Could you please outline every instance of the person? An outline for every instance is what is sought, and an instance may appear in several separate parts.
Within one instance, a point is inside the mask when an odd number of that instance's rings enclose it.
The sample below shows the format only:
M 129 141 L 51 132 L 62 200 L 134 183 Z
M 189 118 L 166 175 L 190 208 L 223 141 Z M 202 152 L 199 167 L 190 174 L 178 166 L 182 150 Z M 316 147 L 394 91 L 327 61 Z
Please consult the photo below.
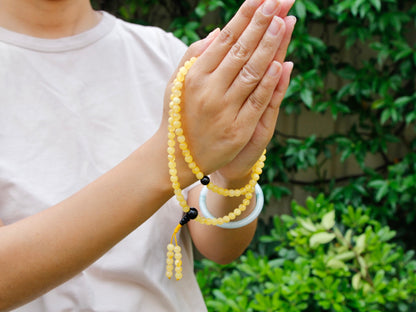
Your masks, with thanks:
M 183 277 L 179 282 L 165 278 L 166 245 L 183 212 L 173 196 L 167 164 L 167 130 L 170 91 L 177 69 L 192 57 L 198 57 L 186 77 L 182 95 L 185 105 L 181 113 L 188 144 L 199 167 L 218 185 L 231 188 L 243 185 L 250 179 L 250 170 L 272 137 L 280 106 L 289 82 L 293 64 L 284 60 L 296 19 L 287 15 L 294 0 L 247 0 L 227 25 L 187 48 L 179 40 L 159 29 L 126 23 L 105 12 L 94 11 L 88 0 L 0 0 L 0 215 L 3 225 L 0 230 L 0 311 L 192 311 L 207 311 L 193 273 L 192 241 L 203 255 L 219 263 L 227 263 L 239 256 L 249 244 L 256 227 L 255 221 L 244 227 L 232 230 L 191 222 L 179 233 L 183 257 Z M 182 187 L 188 187 L 186 195 L 190 206 L 197 207 L 201 187 L 191 187 L 197 180 L 183 159 L 177 155 L 177 172 Z M 226 213 L 241 199 L 224 197 L 210 192 L 207 199 L 210 211 L 218 216 Z M 254 200 L 239 218 L 244 218 L 256 204 Z

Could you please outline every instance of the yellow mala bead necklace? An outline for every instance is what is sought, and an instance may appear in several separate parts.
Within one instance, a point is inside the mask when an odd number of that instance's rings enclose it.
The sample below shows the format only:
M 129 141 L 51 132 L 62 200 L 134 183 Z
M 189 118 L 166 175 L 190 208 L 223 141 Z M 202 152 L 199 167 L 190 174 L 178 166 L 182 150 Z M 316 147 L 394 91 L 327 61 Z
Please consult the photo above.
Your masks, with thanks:
M 183 210 L 184 215 L 175 229 L 170 242 L 167 247 L 166 275 L 169 279 L 174 275 L 177 280 L 182 279 L 182 262 L 181 247 L 178 245 L 176 235 L 182 226 L 193 219 L 201 224 L 212 225 L 220 225 L 232 221 L 244 211 L 245 211 L 253 196 L 254 190 L 263 168 L 266 157 L 264 152 L 253 167 L 249 183 L 243 187 L 238 189 L 225 189 L 214 184 L 210 180 L 208 176 L 204 175 L 195 162 L 187 145 L 182 126 L 181 118 L 182 88 L 183 88 L 186 75 L 191 67 L 198 58 L 193 57 L 180 68 L 174 81 L 171 93 L 169 107 L 168 132 L 168 163 L 170 179 L 175 196 Z M 177 142 L 186 163 L 195 175 L 198 180 L 210 190 L 224 196 L 233 197 L 238 197 L 243 195 L 245 197 L 240 205 L 225 216 L 217 218 L 208 218 L 198 215 L 198 211 L 194 208 L 189 207 L 182 191 L 177 174 L 175 148 Z M 175 274 L 172 273 L 175 266 Z

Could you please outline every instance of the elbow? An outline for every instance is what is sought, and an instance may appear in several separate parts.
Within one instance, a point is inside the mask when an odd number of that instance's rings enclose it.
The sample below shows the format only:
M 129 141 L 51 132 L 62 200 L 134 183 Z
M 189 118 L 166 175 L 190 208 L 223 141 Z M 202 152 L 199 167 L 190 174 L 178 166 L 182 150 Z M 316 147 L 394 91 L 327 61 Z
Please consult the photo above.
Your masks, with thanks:
M 13 300 L 12 296 L 7 295 L 7 293 L 3 291 L 0 294 L 0 312 L 7 312 L 17 308 L 23 304 L 19 304 Z M 1 287 L 0 285 L 0 289 L 5 289 Z
M 0 312 L 6 312 L 11 311 L 12 308 L 17 308 L 15 307 L 14 307 L 9 303 L 4 299 L 6 298 L 0 297 Z
M 240 255 L 239 256 L 233 257 L 223 257 L 216 259 L 209 259 L 220 265 L 225 265 L 229 264 L 238 259 Z
M 27 303 L 30 302 L 30 299 L 24 300 L 20 300 L 11 296 L 5 295 L 4 297 L 3 293 L 1 296 L 0 294 L 0 312 L 8 312 L 18 308 Z
M 211 255 L 209 259 L 221 265 L 226 265 L 231 263 L 239 258 L 244 252 L 246 248 L 241 246 L 240 247 L 240 248 L 224 251 L 225 252 L 214 254 L 216 255 Z
M 200 253 L 206 258 L 218 264 L 223 265 L 229 264 L 234 261 L 238 259 L 244 252 L 246 248 L 246 246 L 239 245 L 228 248 L 214 248 L 207 250 L 203 250 L 199 249 Z

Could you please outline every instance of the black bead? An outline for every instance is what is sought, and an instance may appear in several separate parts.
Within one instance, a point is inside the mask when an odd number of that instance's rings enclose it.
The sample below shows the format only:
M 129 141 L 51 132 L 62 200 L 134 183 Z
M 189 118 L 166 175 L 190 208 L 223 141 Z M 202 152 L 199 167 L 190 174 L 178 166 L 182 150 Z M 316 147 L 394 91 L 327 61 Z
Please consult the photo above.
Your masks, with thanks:
M 204 176 L 200 181 L 202 185 L 208 185 L 210 182 L 210 178 L 208 176 Z
M 194 219 L 198 216 L 198 212 L 197 209 L 193 208 L 189 208 L 191 209 L 186 213 L 183 216 L 179 223 L 179 224 L 183 226 L 183 225 L 187 224 L 190 220 Z
M 189 214 L 185 214 L 182 218 L 179 223 L 183 226 L 184 225 L 190 221 L 190 219 L 188 215 Z
M 198 210 L 195 208 L 189 208 L 191 209 L 187 212 L 187 216 L 188 215 L 190 219 L 195 219 L 198 215 Z

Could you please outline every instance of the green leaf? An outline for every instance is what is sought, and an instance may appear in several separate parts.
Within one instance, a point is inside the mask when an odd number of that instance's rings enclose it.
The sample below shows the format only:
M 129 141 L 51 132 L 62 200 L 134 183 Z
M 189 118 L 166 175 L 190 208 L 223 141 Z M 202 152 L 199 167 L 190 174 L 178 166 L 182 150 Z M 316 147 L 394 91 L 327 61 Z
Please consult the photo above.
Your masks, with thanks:
M 361 285 L 361 275 L 360 273 L 356 273 L 352 278 L 352 286 L 355 290 L 359 290 Z
M 352 229 L 348 229 L 345 234 L 345 237 L 344 237 L 348 244 L 350 244 L 351 243 L 352 235 L 353 232 Z
M 385 180 L 374 180 L 369 183 L 369 187 L 377 189 L 377 192 L 375 198 L 378 203 L 388 192 L 389 188 L 389 182 Z
M 397 106 L 401 107 L 409 103 L 410 101 L 411 103 L 412 97 L 408 96 L 398 97 L 394 102 L 394 105 Z
M 391 113 L 392 113 L 391 109 L 385 109 L 382 113 L 380 120 L 381 125 L 382 124 L 385 124 L 387 120 L 391 118 Z
M 334 258 L 328 261 L 326 265 L 328 268 L 337 269 L 345 268 L 346 266 L 344 262 Z
M 203 17 L 207 14 L 206 6 L 201 3 L 195 8 L 195 13 L 196 13 L 198 17 L 202 18 Z
M 299 219 L 299 222 L 302 227 L 307 230 L 311 232 L 316 232 L 317 230 L 316 226 L 312 223 L 310 219 L 305 220 L 303 219 Z
M 307 11 L 311 12 L 313 14 L 318 17 L 322 15 L 320 8 L 313 2 L 311 1 L 305 1 L 305 4 L 304 2 Z
M 347 261 L 352 259 L 355 258 L 356 255 L 354 251 L 348 251 L 343 253 L 342 253 L 335 256 L 334 259 L 340 260 L 343 261 Z
M 362 234 L 356 238 L 356 244 L 354 250 L 359 254 L 360 254 L 365 250 L 366 246 L 366 233 Z
M 366 277 L 367 275 L 367 266 L 366 262 L 362 256 L 359 256 L 358 258 L 358 262 L 360 266 L 360 270 L 361 274 L 362 277 Z
M 416 110 L 413 111 L 406 115 L 406 116 L 405 120 L 407 125 L 408 125 L 414 121 L 416 120 Z
M 322 232 L 312 235 L 309 241 L 309 244 L 311 248 L 317 247 L 318 245 L 325 244 L 330 242 L 335 238 L 335 234 L 326 232 Z
M 301 93 L 300 91 L 300 96 L 302 100 L 308 108 L 311 108 L 313 104 L 313 94 L 312 90 L 308 89 L 302 89 Z
M 378 189 L 376 196 L 376 201 L 380 201 L 388 192 L 389 188 L 389 184 L 388 181 L 384 181 L 386 182 Z
M 412 55 L 413 51 L 409 47 L 406 49 L 404 49 L 400 51 L 395 55 L 394 60 L 396 62 L 403 59 L 408 57 Z
M 374 286 L 376 288 L 378 288 L 381 284 L 382 283 L 385 276 L 385 272 L 382 270 L 378 270 L 373 280 Z
M 381 1 L 379 0 L 370 0 L 371 4 L 375 7 L 378 12 L 380 12 L 381 8 Z
M 301 1 L 296 1 L 294 5 L 295 10 L 298 18 L 302 20 L 305 19 L 306 15 L 306 9 L 305 4 Z
M 322 226 L 327 230 L 333 229 L 332 228 L 335 224 L 335 210 L 332 210 L 324 215 L 321 222 Z
M 385 100 L 383 99 L 379 99 L 375 101 L 374 101 L 371 106 L 373 110 L 374 108 L 375 110 L 380 108 L 384 106 L 385 102 Z

